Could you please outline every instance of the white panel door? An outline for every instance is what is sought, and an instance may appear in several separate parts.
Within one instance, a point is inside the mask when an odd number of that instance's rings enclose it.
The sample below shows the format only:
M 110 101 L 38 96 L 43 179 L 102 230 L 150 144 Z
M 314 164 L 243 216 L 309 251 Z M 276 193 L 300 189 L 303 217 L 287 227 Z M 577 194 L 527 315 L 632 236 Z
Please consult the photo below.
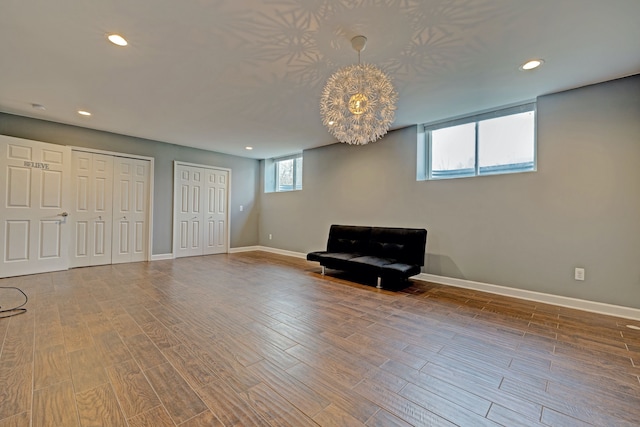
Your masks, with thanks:
M 145 160 L 114 157 L 113 214 L 112 264 L 118 263 L 142 261 L 148 260 L 148 227 L 150 162 Z
M 75 267 L 110 264 L 112 260 L 112 198 L 113 176 L 113 156 L 76 151 L 72 151 L 72 198 L 73 202 L 71 219 L 70 223 L 71 235 L 70 267 Z
M 175 169 L 174 196 L 174 257 L 180 257 L 202 255 L 204 248 L 204 205 L 204 174 L 202 169 L 179 164 Z
M 0 277 L 5 277 L 68 269 L 68 246 L 69 234 L 66 210 L 69 206 L 69 181 L 71 157 L 71 151 L 69 147 L 21 139 L 0 135 L 0 172 L 3 178 L 0 185 Z
M 213 169 L 204 169 L 205 177 L 205 236 L 204 255 L 215 254 L 228 252 L 227 220 L 228 190 L 228 182 L 229 172 L 225 170 Z

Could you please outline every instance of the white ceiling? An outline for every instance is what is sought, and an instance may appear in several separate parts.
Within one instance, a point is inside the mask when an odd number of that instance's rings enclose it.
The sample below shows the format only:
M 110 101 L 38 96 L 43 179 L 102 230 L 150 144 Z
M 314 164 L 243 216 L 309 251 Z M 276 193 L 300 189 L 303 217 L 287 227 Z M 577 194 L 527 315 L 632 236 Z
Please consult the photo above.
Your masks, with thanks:
M 390 75 L 400 95 L 394 128 L 457 116 L 529 100 L 544 94 L 640 73 L 640 0 L 183 0 L 0 0 L 0 111 L 254 158 L 279 156 L 335 142 L 320 122 L 318 102 L 324 82 L 338 68 L 358 61 L 349 39 L 361 33 L 368 38 L 367 48 L 362 52 L 362 61 L 377 64 Z M 526 59 L 539 57 L 547 62 L 538 70 L 523 73 L 517 69 Z M 128 38 L 130 45 L 122 49 L 109 43 L 104 36 L 115 31 Z M 94 113 L 90 118 L 78 116 L 78 108 Z M 46 106 L 45 112 L 32 108 L 32 102 Z M 247 144 L 256 148 L 246 152 Z

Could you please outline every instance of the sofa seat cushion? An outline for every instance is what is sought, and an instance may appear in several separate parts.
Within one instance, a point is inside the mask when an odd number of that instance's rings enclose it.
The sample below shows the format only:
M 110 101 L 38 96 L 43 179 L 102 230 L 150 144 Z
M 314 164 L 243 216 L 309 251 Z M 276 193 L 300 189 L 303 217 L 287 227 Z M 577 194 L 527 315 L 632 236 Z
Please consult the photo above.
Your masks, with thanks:
M 383 266 L 395 263 L 395 260 L 391 259 L 374 256 L 361 256 L 350 259 L 351 263 L 363 264 L 364 265 L 378 267 L 383 267 Z
M 410 264 L 406 264 L 397 262 L 397 263 L 388 264 L 381 267 L 381 275 L 385 277 L 398 278 L 404 278 L 419 274 L 421 270 L 420 266 Z
M 323 262 L 321 261 L 329 259 L 345 261 L 361 256 L 357 253 L 324 252 L 326 253 L 320 253 L 317 255 L 318 261 Z
M 328 253 L 325 251 L 314 251 L 316 252 L 311 252 L 307 254 L 306 259 L 310 261 L 320 261 L 321 257 L 320 259 L 321 255 Z

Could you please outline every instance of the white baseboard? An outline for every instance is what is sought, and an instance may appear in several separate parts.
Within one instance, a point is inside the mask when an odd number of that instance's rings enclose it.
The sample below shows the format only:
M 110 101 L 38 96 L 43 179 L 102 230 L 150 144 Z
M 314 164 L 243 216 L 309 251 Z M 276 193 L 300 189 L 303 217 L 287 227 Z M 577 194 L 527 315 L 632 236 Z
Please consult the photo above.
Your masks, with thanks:
M 151 257 L 151 261 L 166 260 L 174 259 L 174 257 L 172 253 L 167 253 L 169 254 L 153 254 Z
M 480 291 L 527 300 L 539 302 L 597 313 L 636 320 L 640 320 L 640 309 L 609 304 L 556 295 L 484 283 L 435 275 L 426 273 L 422 273 L 412 278 L 416 279 L 451 286 Z
M 453 278 L 425 273 L 421 273 L 411 278 L 418 280 L 490 293 L 560 306 L 607 315 L 636 320 L 640 320 L 640 309 L 609 304 L 550 294 L 473 281 Z M 235 248 L 233 252 L 243 252 L 256 250 L 305 259 L 307 254 L 263 246 L 253 246 L 244 248 Z
M 244 252 L 259 251 L 261 247 L 259 246 L 246 246 L 248 247 L 244 247 L 230 248 L 229 249 L 228 253 L 239 253 Z
M 275 248 L 263 246 L 258 246 L 256 250 L 257 250 L 283 255 L 297 258 L 306 259 L 306 254 L 302 253 Z

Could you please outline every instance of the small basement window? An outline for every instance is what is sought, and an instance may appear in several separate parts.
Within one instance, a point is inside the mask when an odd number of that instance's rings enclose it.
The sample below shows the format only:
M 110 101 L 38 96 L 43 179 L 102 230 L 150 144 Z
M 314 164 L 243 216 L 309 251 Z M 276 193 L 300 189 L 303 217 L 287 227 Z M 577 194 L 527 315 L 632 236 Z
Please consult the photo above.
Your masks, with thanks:
M 302 189 L 303 162 L 302 153 L 283 157 L 265 160 L 265 192 L 282 192 L 300 190 Z
M 423 126 L 419 134 L 418 149 L 418 180 L 433 180 L 535 171 L 537 167 L 536 156 L 535 117 L 535 102 L 518 106 L 455 120 L 447 121 Z

